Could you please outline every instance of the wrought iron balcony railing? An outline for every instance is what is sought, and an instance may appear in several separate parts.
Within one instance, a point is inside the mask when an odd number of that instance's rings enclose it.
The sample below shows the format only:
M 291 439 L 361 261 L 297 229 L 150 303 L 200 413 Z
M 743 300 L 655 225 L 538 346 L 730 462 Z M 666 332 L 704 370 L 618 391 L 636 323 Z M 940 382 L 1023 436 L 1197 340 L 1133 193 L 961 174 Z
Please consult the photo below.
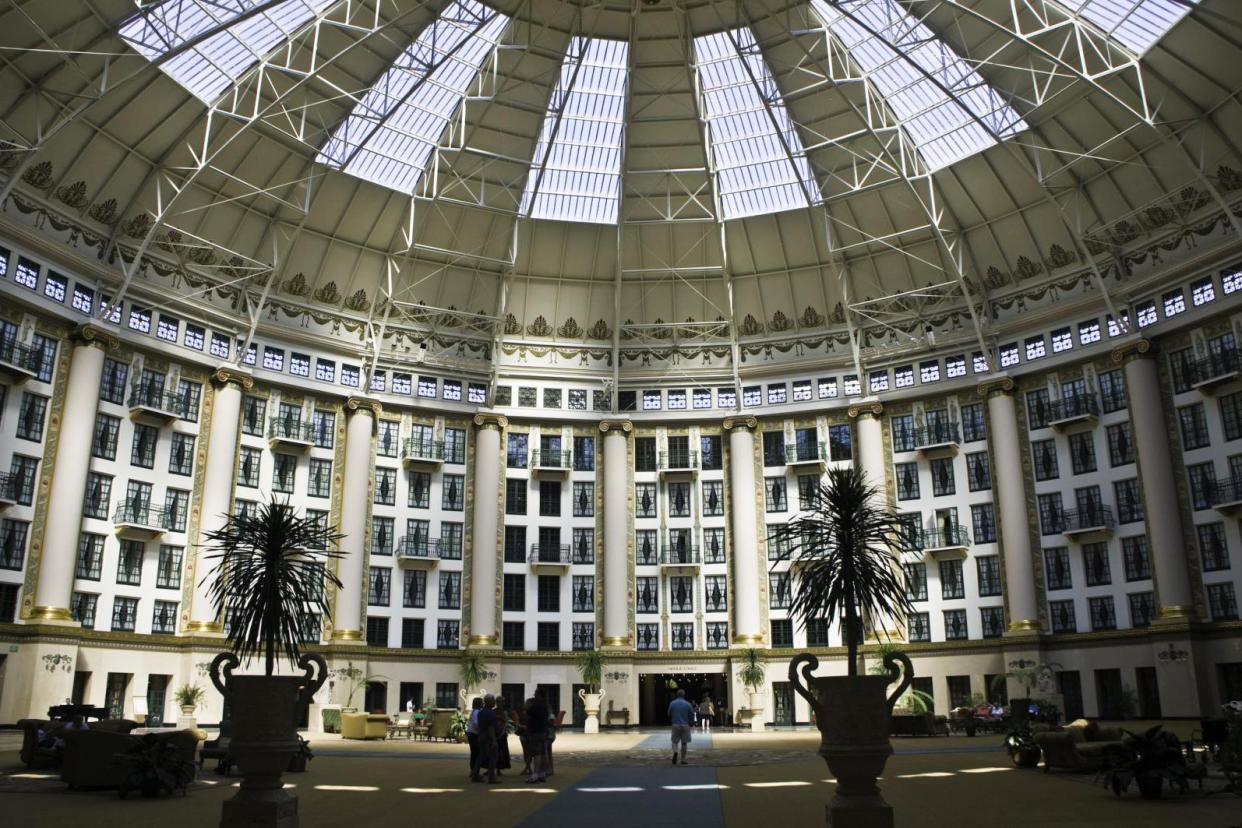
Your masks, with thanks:
M 1092 393 L 1084 393 L 1065 397 L 1051 403 L 1048 415 L 1048 422 L 1054 423 L 1100 416 L 1100 407 L 1096 395 Z
M 403 448 L 403 459 L 431 462 L 442 462 L 444 455 L 444 444 L 442 440 L 435 440 L 427 438 L 405 438 Z
M 547 469 L 570 470 L 572 463 L 572 451 L 544 451 L 537 449 L 531 453 L 530 468 L 535 469 Z
M 922 449 L 935 446 L 960 443 L 960 429 L 957 422 L 943 422 L 932 425 L 921 427 L 915 430 L 914 441 L 916 449 Z
M 571 548 L 569 544 L 537 543 L 531 545 L 528 562 L 532 564 L 543 564 L 568 565 L 571 561 Z
M 686 451 L 663 451 L 659 453 L 658 462 L 659 471 L 690 471 L 699 469 L 699 461 L 698 452 L 693 450 Z
M 1083 509 L 1066 509 L 1061 514 L 1061 527 L 1063 533 L 1083 532 L 1113 528 L 1116 523 L 1112 509 L 1106 505 L 1101 504 Z

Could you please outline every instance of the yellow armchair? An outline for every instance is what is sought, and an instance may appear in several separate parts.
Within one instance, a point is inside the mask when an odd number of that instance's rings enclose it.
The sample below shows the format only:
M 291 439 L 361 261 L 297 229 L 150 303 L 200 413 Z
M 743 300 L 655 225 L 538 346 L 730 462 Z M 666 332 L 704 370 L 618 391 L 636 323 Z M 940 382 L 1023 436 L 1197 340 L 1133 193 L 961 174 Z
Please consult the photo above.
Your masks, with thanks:
M 388 717 L 382 714 L 350 713 L 344 713 L 341 717 L 341 738 L 346 739 L 385 739 L 387 734 Z

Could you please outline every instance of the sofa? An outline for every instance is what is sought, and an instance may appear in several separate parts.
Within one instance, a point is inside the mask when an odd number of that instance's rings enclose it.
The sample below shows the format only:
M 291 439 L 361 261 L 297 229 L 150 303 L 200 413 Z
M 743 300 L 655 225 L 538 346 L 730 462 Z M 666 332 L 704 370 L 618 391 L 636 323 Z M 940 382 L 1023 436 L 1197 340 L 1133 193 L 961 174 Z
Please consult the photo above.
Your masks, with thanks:
M 341 738 L 346 739 L 385 739 L 387 735 L 388 716 L 381 714 L 352 713 L 343 713 L 341 717 Z
M 1045 773 L 1055 769 L 1077 772 L 1094 772 L 1106 767 L 1109 752 L 1123 746 L 1126 734 L 1121 728 L 1102 728 L 1096 723 L 1080 719 L 1063 727 L 1034 731 L 1035 742 L 1042 750 Z
M 90 730 L 67 730 L 64 735 L 65 744 L 60 772 L 61 779 L 72 789 L 85 788 L 114 788 L 121 786 L 126 769 L 123 763 L 116 760 L 116 755 L 127 753 L 140 743 L 141 737 L 126 733 L 94 729 L 93 725 Z M 205 735 L 202 731 L 187 729 L 154 735 L 158 740 L 174 743 L 182 759 L 193 764 L 198 744 Z
M 933 712 L 926 712 L 914 714 L 891 714 L 890 734 L 894 736 L 935 736 L 942 732 L 937 722 L 937 718 Z
M 58 747 L 40 747 L 40 733 L 59 738 L 63 737 L 67 721 L 39 719 L 23 719 L 18 722 L 18 726 L 23 732 L 23 743 L 19 755 L 21 760 L 28 768 L 35 769 L 55 768 L 59 766 L 63 749 Z M 125 719 L 106 719 L 87 724 L 90 731 L 95 731 L 125 734 L 139 726 L 138 722 Z

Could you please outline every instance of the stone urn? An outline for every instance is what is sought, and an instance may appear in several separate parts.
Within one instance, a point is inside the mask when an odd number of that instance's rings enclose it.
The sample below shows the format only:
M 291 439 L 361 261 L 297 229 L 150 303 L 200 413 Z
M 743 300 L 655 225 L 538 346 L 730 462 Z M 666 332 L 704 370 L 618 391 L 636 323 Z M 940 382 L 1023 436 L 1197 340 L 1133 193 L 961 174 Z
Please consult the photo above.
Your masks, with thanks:
M 212 683 L 228 701 L 234 734 L 230 746 L 243 778 L 238 793 L 223 803 L 221 826 L 276 826 L 294 828 L 298 825 L 297 798 L 283 788 L 281 777 L 300 745 L 295 716 L 300 704 L 308 704 L 327 676 L 327 665 L 320 654 L 303 654 L 297 662 L 305 674 L 292 676 L 232 675 L 240 661 L 231 653 L 221 653 L 212 662 L 210 672 Z
M 870 675 L 815 677 L 810 674 L 820 665 L 817 657 L 807 653 L 798 654 L 790 663 L 789 678 L 795 690 L 807 700 L 815 714 L 816 723 L 821 735 L 820 753 L 837 781 L 834 797 L 827 807 L 827 822 L 835 828 L 893 828 L 893 810 L 883 799 L 876 782 L 893 750 L 889 740 L 892 707 L 912 682 L 913 669 L 908 657 L 898 651 L 884 655 L 885 675 Z M 898 678 L 902 680 L 895 691 L 886 696 L 887 687 Z
M 762 714 L 765 708 L 766 702 L 766 695 L 762 690 L 748 692 L 749 710 L 751 714 L 750 723 L 752 731 L 761 732 L 765 731 L 765 723 Z
M 594 734 L 599 732 L 599 723 L 598 716 L 600 711 L 602 699 L 605 694 L 602 689 L 597 693 L 587 693 L 585 689 L 579 689 L 578 696 L 583 704 L 585 713 L 584 734 Z
M 486 695 L 486 691 L 482 690 L 468 691 L 463 689 L 459 691 L 459 696 L 462 701 L 462 709 L 468 712 L 472 709 L 475 698 L 481 699 Z

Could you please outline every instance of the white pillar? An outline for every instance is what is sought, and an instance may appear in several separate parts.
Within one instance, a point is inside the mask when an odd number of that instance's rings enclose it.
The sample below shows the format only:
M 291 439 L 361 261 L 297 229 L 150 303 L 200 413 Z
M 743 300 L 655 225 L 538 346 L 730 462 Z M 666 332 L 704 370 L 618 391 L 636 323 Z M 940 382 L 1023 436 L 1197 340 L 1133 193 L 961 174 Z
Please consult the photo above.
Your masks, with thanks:
M 1000 525 L 1000 544 L 1005 566 L 1007 600 L 1010 614 L 1009 631 L 1013 633 L 1038 633 L 1040 629 L 1027 510 L 1025 486 L 1023 479 L 1019 427 L 1013 394 L 1014 382 L 1007 376 L 983 382 L 979 387 L 979 394 L 988 400 L 988 443 L 995 472 L 994 488 L 996 508 Z
M 111 333 L 85 324 L 75 329 L 71 335 L 73 348 L 69 363 L 65 399 L 58 426 L 53 417 L 46 426 L 49 432 L 55 428 L 57 441 L 49 491 L 36 493 L 38 497 L 47 496 L 50 510 L 42 541 L 32 620 L 47 622 L 71 622 L 70 604 L 74 580 L 82 504 L 85 496 L 93 434 L 106 348 L 115 349 L 120 344 Z
M 376 418 L 380 410 L 379 403 L 363 398 L 351 397 L 346 404 L 346 438 L 342 484 L 341 509 L 338 530 L 342 536 L 338 547 L 343 554 L 339 561 L 338 576 L 343 585 L 337 590 L 331 640 L 335 643 L 356 643 L 364 640 L 362 627 L 363 591 L 366 584 L 365 566 L 371 491 L 371 476 L 374 459 L 372 443 Z
M 205 534 L 222 529 L 232 511 L 240 419 L 243 391 L 254 386 L 251 377 L 230 366 L 220 368 L 211 375 L 215 386 L 209 428 L 206 437 L 206 459 L 200 501 L 198 537 L 189 539 L 195 556 L 193 569 L 187 575 L 193 579 L 190 619 L 186 626 L 186 632 L 213 634 L 222 634 L 223 627 L 209 595 L 205 577 L 213 563 L 206 558 L 211 553 L 210 546 L 204 540 Z
M 498 415 L 479 414 L 473 419 L 477 428 L 475 445 L 473 489 L 474 493 L 473 534 L 471 561 L 471 602 L 469 647 L 496 647 L 499 642 L 497 618 L 497 585 L 499 508 L 500 462 L 502 454 L 501 431 L 507 424 L 507 419 Z
M 603 557 L 604 600 L 603 611 L 603 647 L 627 649 L 632 646 L 631 632 L 629 624 L 630 594 L 630 575 L 628 553 L 630 532 L 629 509 L 629 463 L 627 435 L 634 428 L 629 421 L 603 421 L 599 426 L 603 436 L 603 464 L 604 468 L 603 505 L 604 538 Z
M 864 474 L 867 484 L 876 488 L 882 493 L 886 493 L 886 483 L 883 434 L 881 421 L 882 407 L 880 403 L 872 401 L 849 407 L 849 414 L 857 418 L 858 466 Z
M 729 435 L 730 460 L 729 465 L 732 521 L 732 550 L 734 615 L 733 644 L 748 647 L 756 646 L 762 643 L 761 614 L 759 601 L 761 568 L 759 559 L 754 448 L 754 433 L 759 425 L 754 417 L 724 420 L 724 429 Z
M 1139 340 L 1114 348 L 1113 361 L 1124 364 L 1134 442 L 1141 479 L 1145 520 L 1161 619 L 1187 618 L 1194 616 L 1194 605 L 1186 562 L 1185 544 L 1178 498 L 1173 472 L 1173 460 L 1169 448 L 1170 440 L 1155 362 L 1150 353 L 1150 341 Z

